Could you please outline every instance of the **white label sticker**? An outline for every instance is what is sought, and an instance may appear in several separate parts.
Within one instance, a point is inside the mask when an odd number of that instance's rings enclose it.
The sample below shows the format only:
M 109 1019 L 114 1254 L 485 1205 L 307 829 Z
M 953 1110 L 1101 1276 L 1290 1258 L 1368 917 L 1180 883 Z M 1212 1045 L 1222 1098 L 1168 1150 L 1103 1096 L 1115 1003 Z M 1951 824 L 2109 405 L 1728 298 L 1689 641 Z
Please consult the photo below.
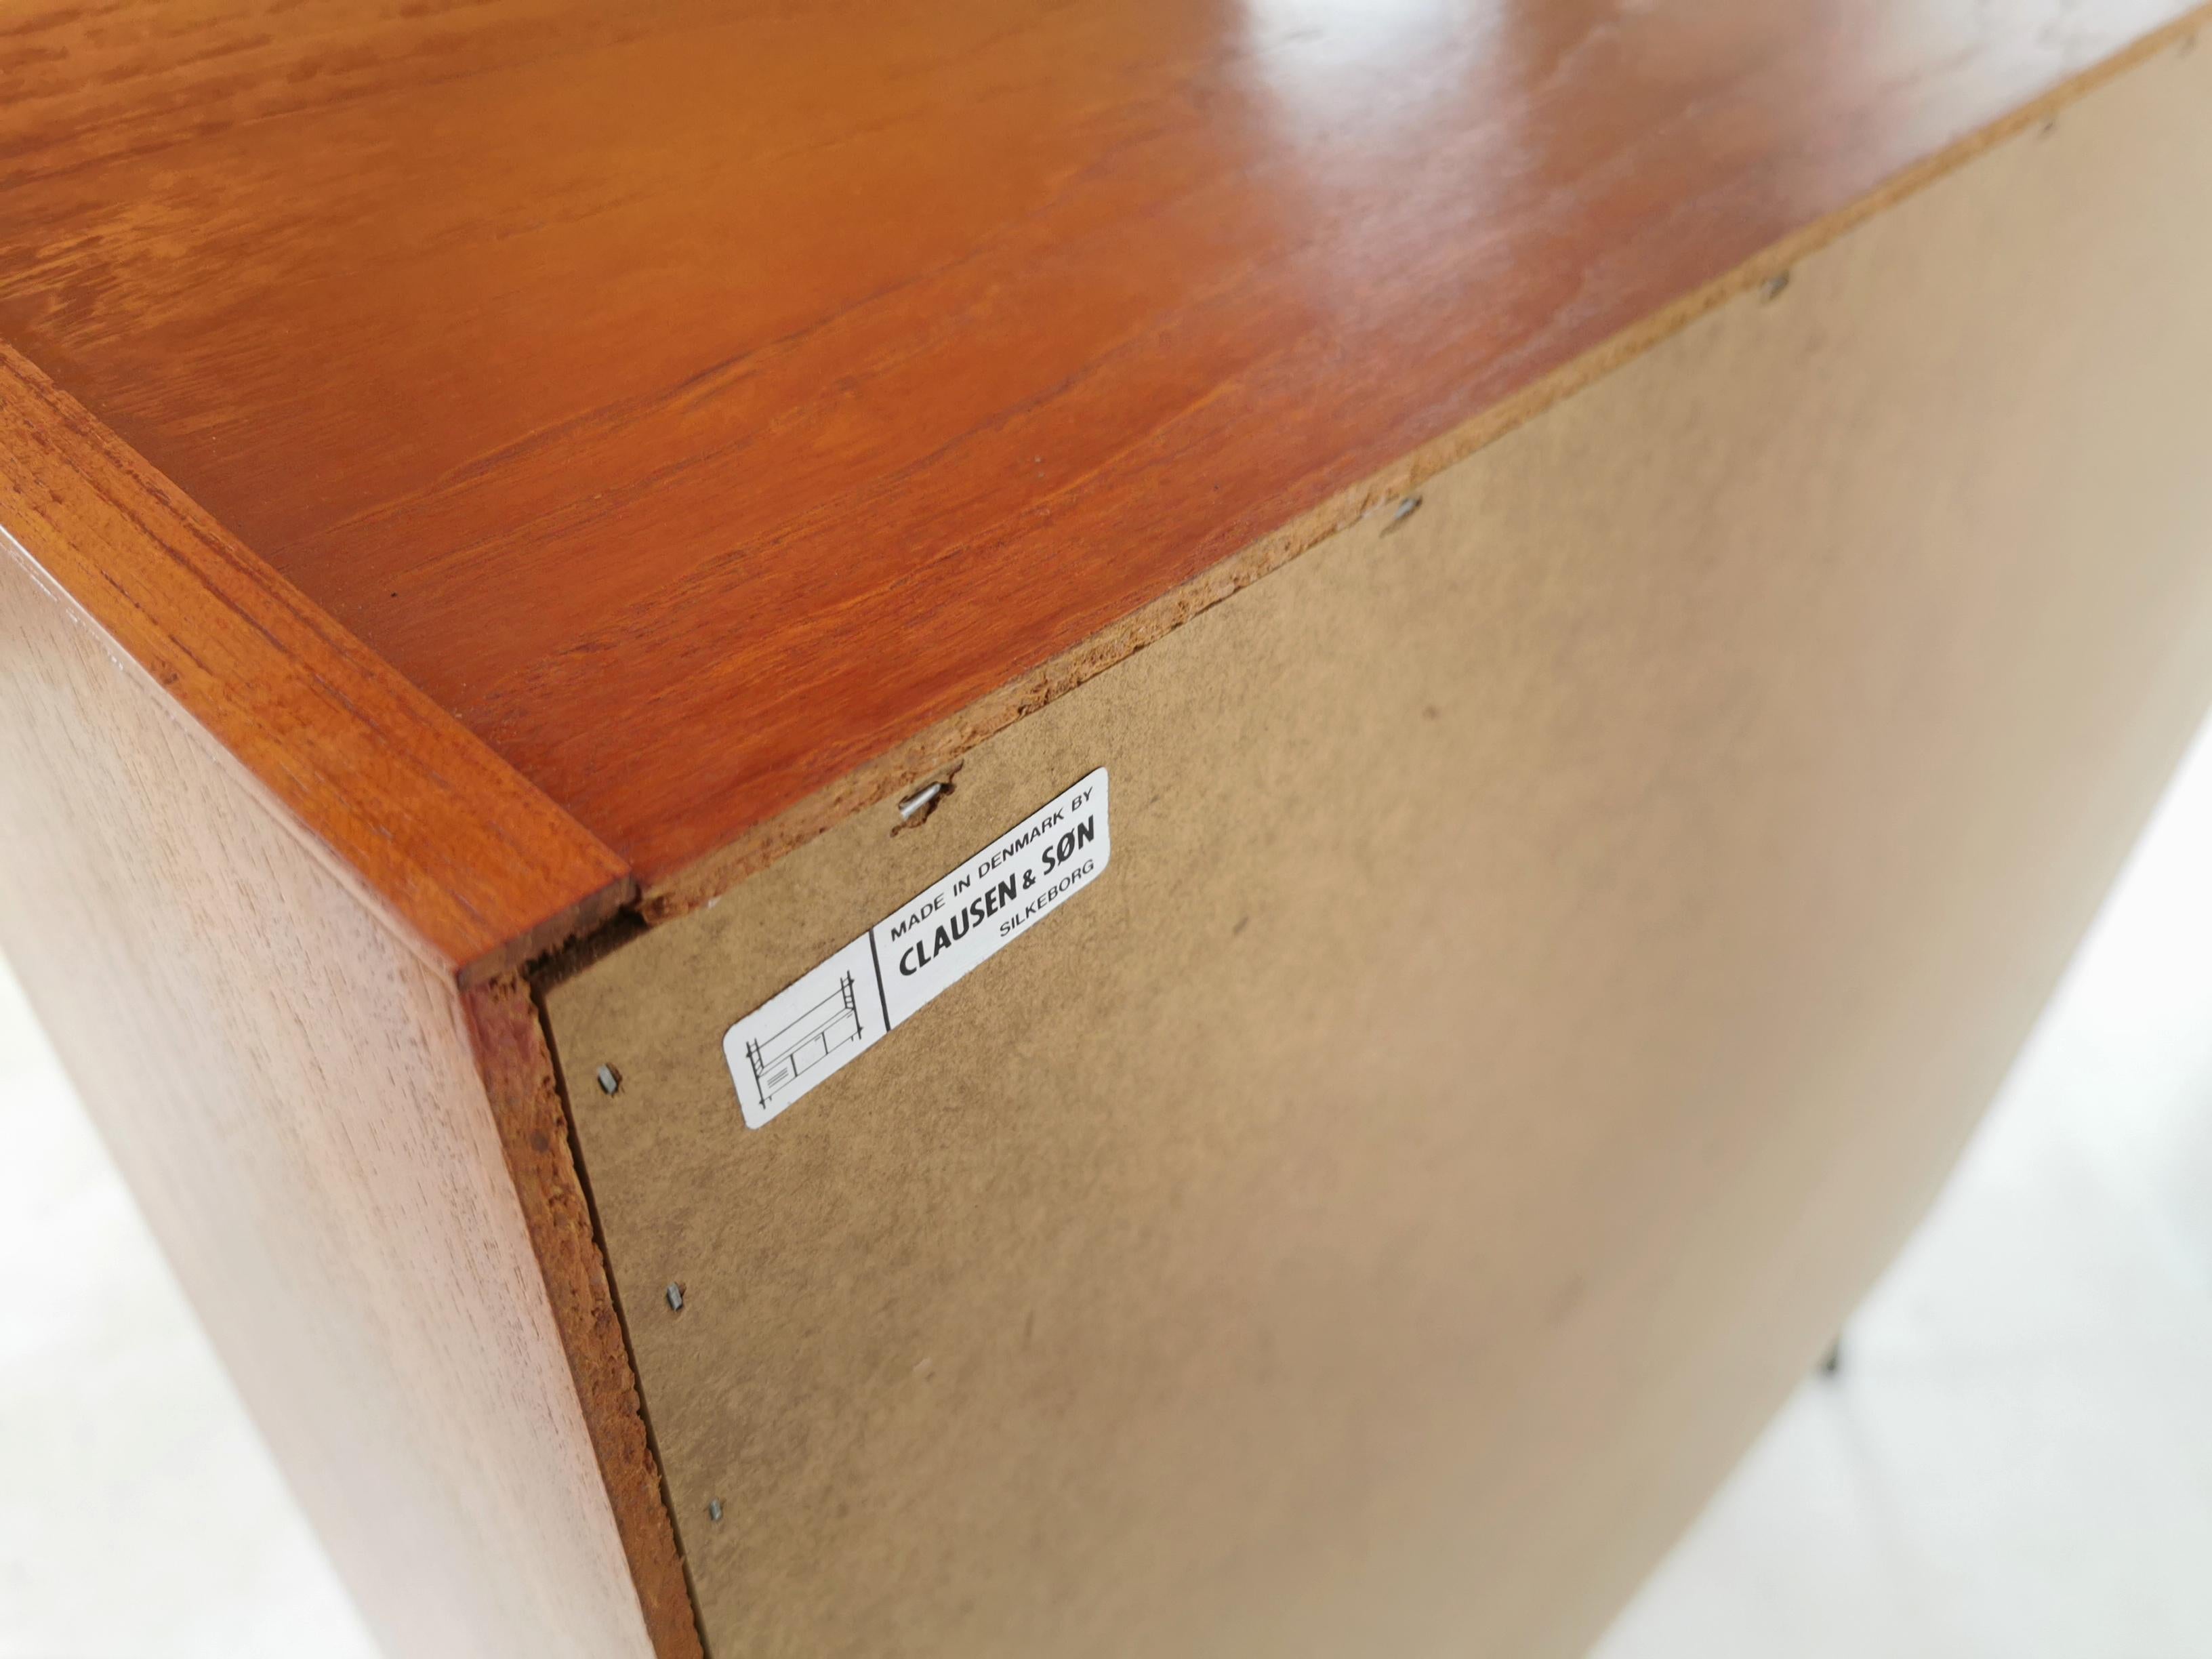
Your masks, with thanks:
M 810 1089 L 858 1056 L 887 1031 L 868 934 L 864 934 L 729 1030 L 723 1043 L 747 1126 L 757 1129 Z
M 723 1045 L 747 1127 L 759 1128 L 1097 878 L 1110 860 L 1107 772 L 1094 771 L 728 1030 Z

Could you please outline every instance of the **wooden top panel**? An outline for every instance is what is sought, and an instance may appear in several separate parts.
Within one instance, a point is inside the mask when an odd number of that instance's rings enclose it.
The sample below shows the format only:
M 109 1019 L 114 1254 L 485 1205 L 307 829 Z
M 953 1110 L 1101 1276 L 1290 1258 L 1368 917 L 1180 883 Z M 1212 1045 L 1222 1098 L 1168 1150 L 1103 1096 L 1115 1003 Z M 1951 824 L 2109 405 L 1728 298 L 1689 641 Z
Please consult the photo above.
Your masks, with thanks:
M 20 15 L 0 31 L 0 333 L 236 535 L 652 880 L 678 870 L 1691 292 L 2192 9 L 2178 0 L 1242 0 L 775 6 L 685 0 L 627 9 L 580 0 L 145 0 Z
M 67 593 L 65 614 L 99 635 L 110 657 L 136 663 L 306 830 L 356 892 L 430 961 L 470 981 L 513 967 L 607 918 L 634 890 L 623 862 L 426 697 L 342 630 L 16 354 L 0 343 L 0 563 L 27 557 L 40 586 Z M 51 665 L 0 653 L 0 677 L 46 675 Z

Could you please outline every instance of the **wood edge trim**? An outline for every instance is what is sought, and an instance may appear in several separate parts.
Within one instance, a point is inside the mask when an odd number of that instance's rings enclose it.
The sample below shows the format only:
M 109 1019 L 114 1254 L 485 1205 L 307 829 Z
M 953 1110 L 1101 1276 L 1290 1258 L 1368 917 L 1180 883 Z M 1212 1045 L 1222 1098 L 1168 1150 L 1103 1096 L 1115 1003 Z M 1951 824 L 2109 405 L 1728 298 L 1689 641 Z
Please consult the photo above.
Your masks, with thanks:
M 131 656 L 106 629 L 20 544 L 4 526 L 0 526 L 0 554 L 24 572 L 68 626 L 83 632 L 117 672 L 149 697 L 216 765 L 295 839 L 309 857 L 341 884 L 361 907 L 390 931 L 434 972 L 447 973 L 452 969 L 422 937 L 394 913 L 381 896 L 289 811 L 256 774 L 189 714 L 143 665 Z
M 509 972 L 466 988 L 461 992 L 466 1018 L 506 1162 L 522 1209 L 654 1654 L 660 1659 L 704 1659 L 705 1647 L 654 1443 L 636 1382 L 627 1334 L 607 1271 L 597 1217 L 582 1177 L 565 1095 L 539 1006 L 523 976 Z
M 546 915 L 540 921 L 504 939 L 500 945 L 465 963 L 451 966 L 458 987 L 465 991 L 508 975 L 527 972 L 536 964 L 582 940 L 596 938 L 635 912 L 638 887 L 625 868 L 621 877 Z
M 510 969 L 605 920 L 635 892 L 629 866 L 474 735 L 278 574 L 18 351 L 0 341 L 0 527 L 40 584 L 98 632 L 111 656 L 143 675 L 173 708 L 271 798 L 365 904 L 436 965 L 467 985 Z
M 1577 392 L 1628 363 L 1725 303 L 1761 287 L 1876 215 L 1923 190 L 1995 147 L 2054 117 L 2075 101 L 2169 49 L 2188 50 L 2212 16 L 2207 3 L 2069 76 L 2051 88 L 1913 163 L 1848 204 L 1819 218 L 1442 434 L 961 711 L 858 767 L 783 811 L 642 889 L 638 908 L 647 923 L 659 924 L 702 906 L 849 817 L 938 776 L 985 739 L 1175 630 L 1186 622 L 1377 510 L 1395 505 L 1437 473 L 1500 439 Z

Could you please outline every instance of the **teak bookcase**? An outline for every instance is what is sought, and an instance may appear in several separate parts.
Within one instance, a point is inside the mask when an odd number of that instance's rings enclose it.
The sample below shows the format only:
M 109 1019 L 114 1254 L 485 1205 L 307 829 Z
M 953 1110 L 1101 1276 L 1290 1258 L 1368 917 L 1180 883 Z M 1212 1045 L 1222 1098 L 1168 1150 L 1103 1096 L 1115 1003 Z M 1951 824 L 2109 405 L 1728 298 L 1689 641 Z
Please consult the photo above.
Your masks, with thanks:
M 393 1656 L 1571 1655 L 1583 1650 L 1742 1449 L 1912 1224 L 1995 1087 L 2212 692 L 2212 59 L 2174 0 L 1722 0 L 1699 6 L 1240 0 L 907 7 L 159 2 L 19 19 L 0 64 L 0 939 L 348 1585 Z M 819 1081 L 759 1130 L 742 1121 L 725 1033 L 1097 768 L 1111 776 L 1111 860 L 1077 893 L 887 1033 L 857 979 L 774 1082 Z

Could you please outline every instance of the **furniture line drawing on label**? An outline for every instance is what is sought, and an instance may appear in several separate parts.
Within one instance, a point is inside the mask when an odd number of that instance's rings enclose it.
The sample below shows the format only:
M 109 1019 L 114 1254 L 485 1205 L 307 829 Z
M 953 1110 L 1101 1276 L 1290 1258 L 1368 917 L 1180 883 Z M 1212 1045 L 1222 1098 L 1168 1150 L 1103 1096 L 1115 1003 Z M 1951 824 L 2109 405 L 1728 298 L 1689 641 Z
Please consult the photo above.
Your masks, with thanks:
M 772 1110 L 787 1103 L 778 1099 L 779 1093 L 793 1089 L 805 1074 L 847 1044 L 859 1042 L 864 1035 L 854 976 L 849 971 L 841 975 L 836 988 L 765 1041 L 744 1042 L 744 1051 L 763 1105 Z

